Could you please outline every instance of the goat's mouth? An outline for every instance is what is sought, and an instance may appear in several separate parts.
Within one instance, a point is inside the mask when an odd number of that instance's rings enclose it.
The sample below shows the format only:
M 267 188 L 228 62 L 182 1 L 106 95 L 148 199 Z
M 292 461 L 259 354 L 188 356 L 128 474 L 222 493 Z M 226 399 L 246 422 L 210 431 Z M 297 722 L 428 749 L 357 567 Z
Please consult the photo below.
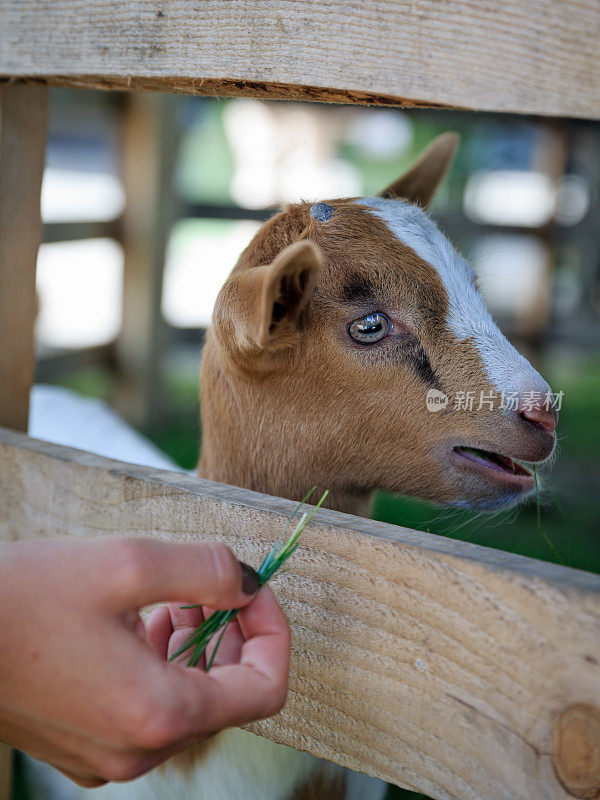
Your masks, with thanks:
M 535 480 L 531 471 L 511 457 L 482 449 L 466 446 L 455 446 L 452 450 L 452 456 L 455 464 L 460 467 L 477 473 L 487 479 L 500 483 L 505 486 L 525 492 L 533 489 L 535 485 Z

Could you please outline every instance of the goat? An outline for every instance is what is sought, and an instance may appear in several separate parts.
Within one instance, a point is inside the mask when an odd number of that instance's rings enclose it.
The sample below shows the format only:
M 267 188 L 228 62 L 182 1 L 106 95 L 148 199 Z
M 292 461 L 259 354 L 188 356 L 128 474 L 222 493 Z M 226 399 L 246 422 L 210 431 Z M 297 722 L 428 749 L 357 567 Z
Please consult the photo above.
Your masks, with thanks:
M 289 205 L 263 226 L 241 256 L 219 295 L 203 355 L 201 381 L 203 444 L 197 474 L 209 479 L 298 500 L 314 484 L 329 489 L 328 505 L 342 511 L 367 516 L 375 489 L 384 489 L 461 507 L 493 509 L 513 504 L 534 490 L 534 477 L 518 460 L 540 462 L 553 452 L 557 416 L 547 383 L 501 334 L 485 307 L 472 270 L 424 211 L 451 161 L 458 143 L 454 133 L 438 137 L 410 171 L 378 196 Z M 238 730 L 223 732 L 189 761 L 191 771 L 178 768 L 178 761 L 130 784 L 106 788 L 111 797 L 240 800 L 351 796 L 353 782 L 363 780 L 309 756 Z M 451 403 L 435 414 L 428 410 L 427 397 L 433 391 L 440 398 L 468 392 L 515 397 L 512 407 L 455 408 Z M 361 797 L 381 797 L 382 783 L 353 789 Z

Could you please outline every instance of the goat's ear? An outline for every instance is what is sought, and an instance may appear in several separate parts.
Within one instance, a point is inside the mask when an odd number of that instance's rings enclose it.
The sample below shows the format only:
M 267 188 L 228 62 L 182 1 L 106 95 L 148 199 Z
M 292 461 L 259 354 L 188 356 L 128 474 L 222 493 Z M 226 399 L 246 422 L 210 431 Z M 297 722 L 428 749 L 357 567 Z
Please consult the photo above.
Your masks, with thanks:
M 436 190 L 441 182 L 453 159 L 459 144 L 459 134 L 451 132 L 447 132 L 435 138 L 420 157 L 416 164 L 381 193 L 382 197 L 402 198 L 424 207 L 428 206 Z
M 271 264 L 248 269 L 233 275 L 224 286 L 218 298 L 213 319 L 215 332 L 221 343 L 242 351 L 250 352 L 279 350 L 291 346 L 297 341 L 299 316 L 312 294 L 321 268 L 322 260 L 319 248 L 308 239 L 290 245 L 278 254 Z

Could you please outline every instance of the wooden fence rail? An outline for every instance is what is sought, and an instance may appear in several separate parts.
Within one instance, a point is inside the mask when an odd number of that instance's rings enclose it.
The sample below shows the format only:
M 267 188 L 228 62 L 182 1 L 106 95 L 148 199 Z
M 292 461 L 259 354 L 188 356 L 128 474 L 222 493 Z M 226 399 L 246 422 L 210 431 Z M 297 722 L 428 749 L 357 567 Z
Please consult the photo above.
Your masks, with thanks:
M 96 88 L 147 89 L 216 95 L 232 94 L 355 103 L 445 106 L 593 118 L 600 118 L 600 72 L 598 68 L 598 43 L 600 39 L 600 4 L 595 0 L 506 0 L 502 2 L 440 2 L 436 0 L 341 0 L 317 3 L 299 0 L 157 0 L 0 0 L 0 76 L 26 77 Z
M 307 531 L 286 575 L 276 581 L 275 590 L 294 628 L 290 701 L 276 718 L 249 726 L 263 736 L 438 798 L 469 800 L 532 800 L 598 796 L 600 749 L 600 577 L 522 557 L 330 511 L 320 511 Z M 177 541 L 217 538 L 229 544 L 240 558 L 257 565 L 294 506 L 291 502 L 178 474 L 131 465 L 31 439 L 19 433 L 0 428 L 0 541 L 61 534 L 83 537 L 118 534 L 159 537 Z

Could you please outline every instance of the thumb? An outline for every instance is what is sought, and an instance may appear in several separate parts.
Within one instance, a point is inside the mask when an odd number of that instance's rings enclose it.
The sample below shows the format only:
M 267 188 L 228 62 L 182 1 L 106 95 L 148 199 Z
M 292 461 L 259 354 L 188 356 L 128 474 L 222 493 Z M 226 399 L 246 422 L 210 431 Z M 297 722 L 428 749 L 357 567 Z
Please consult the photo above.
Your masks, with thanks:
M 170 543 L 146 539 L 125 539 L 118 543 L 116 556 L 110 566 L 110 573 L 107 583 L 111 586 L 110 605 L 118 613 L 162 601 L 183 601 L 219 609 L 239 608 L 248 604 L 259 589 L 259 579 L 256 571 L 236 559 L 233 553 L 226 545 L 216 542 L 190 543 Z

